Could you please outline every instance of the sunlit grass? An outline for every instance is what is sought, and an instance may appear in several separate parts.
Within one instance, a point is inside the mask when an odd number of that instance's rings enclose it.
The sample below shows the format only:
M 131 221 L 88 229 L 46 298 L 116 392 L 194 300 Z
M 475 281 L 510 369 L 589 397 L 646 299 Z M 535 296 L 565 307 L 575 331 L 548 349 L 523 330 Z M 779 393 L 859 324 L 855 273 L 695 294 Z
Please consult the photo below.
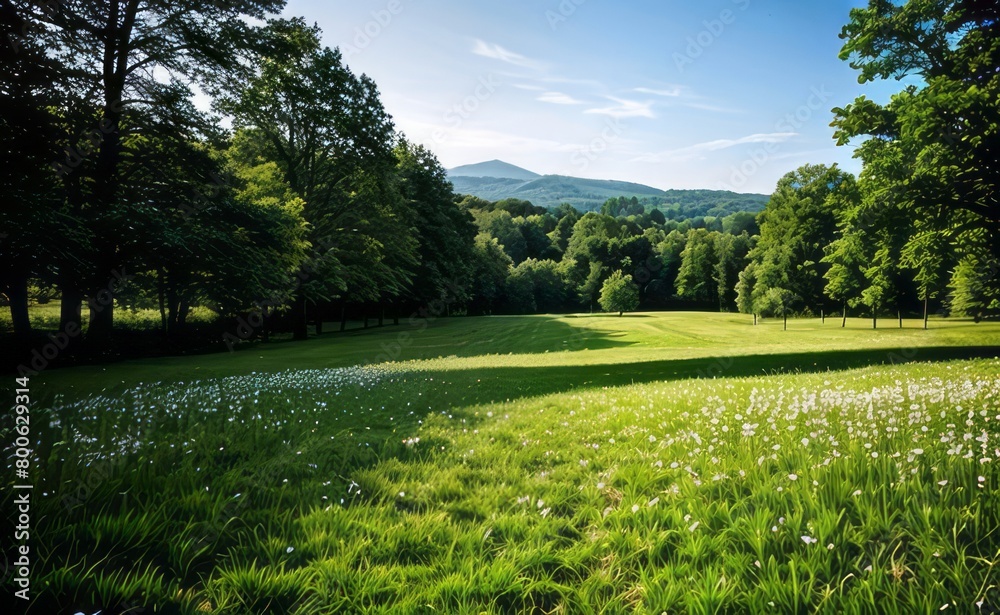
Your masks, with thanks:
M 39 434 L 39 567 L 37 612 L 93 612 L 128 603 L 190 613 L 279 613 L 740 612 L 965 612 L 996 609 L 1000 538 L 997 461 L 1000 456 L 1000 360 L 876 367 L 838 372 L 586 387 L 551 394 L 519 395 L 519 382 L 487 381 L 485 369 L 458 370 L 460 359 L 435 363 L 249 374 L 230 378 L 143 385 L 81 400 L 60 399 L 52 413 L 52 428 Z

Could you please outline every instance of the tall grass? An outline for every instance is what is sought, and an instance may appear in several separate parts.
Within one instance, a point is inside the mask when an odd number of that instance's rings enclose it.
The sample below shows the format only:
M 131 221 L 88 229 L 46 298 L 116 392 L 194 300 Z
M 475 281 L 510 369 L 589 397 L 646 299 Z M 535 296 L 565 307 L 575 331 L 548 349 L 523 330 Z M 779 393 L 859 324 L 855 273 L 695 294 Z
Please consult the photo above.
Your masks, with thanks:
M 170 384 L 142 384 L 124 392 L 56 403 L 38 443 L 38 549 L 42 552 L 32 613 L 109 611 L 130 603 L 180 613 L 492 613 L 535 612 L 673 613 L 812 612 L 836 613 L 993 612 L 999 607 L 1000 487 L 1000 360 L 871 368 L 819 374 L 665 382 L 591 389 L 485 404 L 462 402 L 462 392 L 482 385 L 472 372 L 433 371 L 415 364 L 284 372 Z

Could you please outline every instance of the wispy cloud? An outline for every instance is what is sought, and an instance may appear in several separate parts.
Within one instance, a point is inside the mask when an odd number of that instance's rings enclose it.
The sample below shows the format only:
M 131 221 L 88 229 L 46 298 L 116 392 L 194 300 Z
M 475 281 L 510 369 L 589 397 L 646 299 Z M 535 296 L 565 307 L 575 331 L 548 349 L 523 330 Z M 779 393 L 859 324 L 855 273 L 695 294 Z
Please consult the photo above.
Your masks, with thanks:
M 642 117 L 649 118 L 655 118 L 656 116 L 652 110 L 653 102 L 641 102 L 618 98 L 609 96 L 608 99 L 616 103 L 616 105 L 602 108 L 594 108 L 586 110 L 584 113 L 606 115 L 615 118 Z
M 704 103 L 692 102 L 686 102 L 682 104 L 687 107 L 700 110 L 724 113 L 742 113 L 742 110 L 727 107 Z
M 734 139 L 721 139 L 699 143 L 693 145 L 657 153 L 645 154 L 634 159 L 634 161 L 658 163 L 668 161 L 690 160 L 711 152 L 727 149 L 747 144 L 772 143 L 779 143 L 784 142 L 798 135 L 798 133 L 790 132 L 780 133 L 760 133 Z
M 543 92 L 547 89 L 540 86 L 531 85 L 527 84 L 513 84 L 514 88 L 530 91 L 541 91 Z
M 507 49 L 497 44 L 487 42 L 480 39 L 476 39 L 472 51 L 473 54 L 505 62 L 516 66 L 528 68 L 539 68 L 539 63 L 522 55 Z
M 683 94 L 682 88 L 678 86 L 675 86 L 670 89 L 654 89 L 642 87 L 636 88 L 634 91 L 641 93 L 654 95 L 663 97 L 674 98 L 679 97 Z
M 566 105 L 578 105 L 583 104 L 583 101 L 578 100 L 569 95 L 559 92 L 547 92 L 538 97 L 539 101 L 553 104 Z

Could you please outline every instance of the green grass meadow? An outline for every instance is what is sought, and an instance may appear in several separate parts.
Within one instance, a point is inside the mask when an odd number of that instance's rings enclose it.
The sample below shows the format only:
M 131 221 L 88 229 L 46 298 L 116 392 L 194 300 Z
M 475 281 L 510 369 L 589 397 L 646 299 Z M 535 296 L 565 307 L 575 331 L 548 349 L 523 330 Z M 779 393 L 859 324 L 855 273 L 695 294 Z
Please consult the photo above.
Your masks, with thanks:
M 504 317 L 402 320 L 401 326 L 325 335 L 305 342 L 246 346 L 234 353 L 151 359 L 47 371 L 31 379 L 34 448 L 33 613 L 381 613 L 1000 613 L 1000 324 L 944 320 L 923 323 L 853 320 L 842 330 L 839 319 L 768 321 L 755 328 L 749 316 L 665 312 L 660 314 Z

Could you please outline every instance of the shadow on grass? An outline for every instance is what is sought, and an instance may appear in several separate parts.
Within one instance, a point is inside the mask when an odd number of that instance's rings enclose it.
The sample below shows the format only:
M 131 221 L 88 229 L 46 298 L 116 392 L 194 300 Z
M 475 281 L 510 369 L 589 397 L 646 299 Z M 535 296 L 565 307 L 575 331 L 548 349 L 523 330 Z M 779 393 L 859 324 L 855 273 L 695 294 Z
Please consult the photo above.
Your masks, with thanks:
M 728 357 L 712 357 L 617 364 L 541 367 L 504 367 L 489 369 L 431 371 L 428 377 L 456 383 L 473 382 L 477 385 L 460 399 L 452 398 L 455 406 L 526 398 L 574 390 L 697 378 L 751 377 L 784 374 L 833 372 L 878 365 L 991 358 L 1000 356 L 1000 348 L 993 346 L 973 347 L 942 347 L 870 350 L 853 350 L 800 353 L 766 354 Z

